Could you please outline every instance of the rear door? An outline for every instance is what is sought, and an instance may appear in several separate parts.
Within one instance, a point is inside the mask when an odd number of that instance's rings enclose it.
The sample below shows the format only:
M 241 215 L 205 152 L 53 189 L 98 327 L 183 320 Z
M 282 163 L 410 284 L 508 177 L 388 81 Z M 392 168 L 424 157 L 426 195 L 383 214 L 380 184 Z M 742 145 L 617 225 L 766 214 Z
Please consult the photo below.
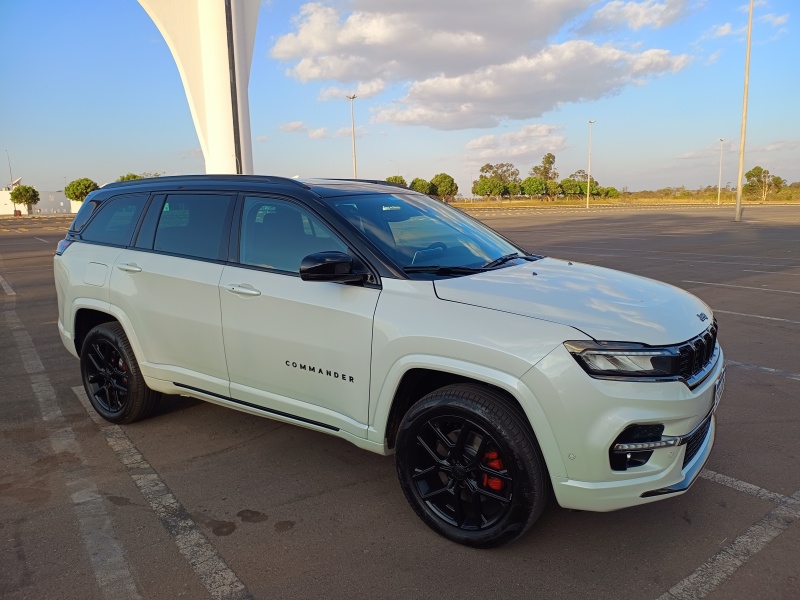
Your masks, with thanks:
M 215 193 L 172 193 L 154 197 L 144 219 L 134 247 L 121 251 L 112 270 L 111 303 L 121 309 L 140 345 L 142 356 L 138 357 L 144 373 L 149 376 L 225 396 L 229 394 L 228 379 L 222 334 L 218 286 L 226 258 L 234 196 Z
M 305 282 L 298 277 L 301 259 L 311 253 L 329 250 L 348 252 L 348 245 L 307 208 L 290 200 L 258 196 L 248 196 L 243 199 L 239 247 L 239 263 L 225 266 L 220 284 L 224 341 L 233 399 L 299 420 L 341 429 L 366 438 L 373 318 L 380 291 L 376 286 L 368 287 L 327 282 Z

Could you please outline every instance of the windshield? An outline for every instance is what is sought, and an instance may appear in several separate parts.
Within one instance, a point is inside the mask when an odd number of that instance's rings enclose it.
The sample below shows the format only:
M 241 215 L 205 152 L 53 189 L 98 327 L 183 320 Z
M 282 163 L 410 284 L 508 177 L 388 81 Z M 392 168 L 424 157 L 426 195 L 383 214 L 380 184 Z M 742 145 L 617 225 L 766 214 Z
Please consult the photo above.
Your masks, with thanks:
M 370 241 L 408 273 L 425 271 L 424 267 L 466 267 L 479 269 L 503 257 L 518 253 L 524 255 L 524 251 L 516 247 L 488 228 L 458 211 L 438 201 L 420 194 L 382 194 L 328 198 L 335 209 Z M 450 271 L 446 275 L 466 274 L 466 271 Z

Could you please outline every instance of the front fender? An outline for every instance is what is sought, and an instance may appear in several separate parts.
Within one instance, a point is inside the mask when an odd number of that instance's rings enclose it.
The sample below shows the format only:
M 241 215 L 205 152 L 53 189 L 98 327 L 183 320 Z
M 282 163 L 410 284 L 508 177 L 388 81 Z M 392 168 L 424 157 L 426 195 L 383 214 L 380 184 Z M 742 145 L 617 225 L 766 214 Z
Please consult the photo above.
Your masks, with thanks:
M 519 402 L 532 428 L 541 449 L 551 477 L 566 477 L 566 471 L 552 430 L 536 396 L 520 379 L 510 374 L 491 368 L 451 358 L 419 354 L 405 356 L 394 363 L 386 375 L 375 402 L 370 404 L 370 425 L 368 429 L 368 441 L 384 444 L 391 409 L 399 385 L 406 373 L 413 369 L 434 370 L 460 376 L 504 390 Z

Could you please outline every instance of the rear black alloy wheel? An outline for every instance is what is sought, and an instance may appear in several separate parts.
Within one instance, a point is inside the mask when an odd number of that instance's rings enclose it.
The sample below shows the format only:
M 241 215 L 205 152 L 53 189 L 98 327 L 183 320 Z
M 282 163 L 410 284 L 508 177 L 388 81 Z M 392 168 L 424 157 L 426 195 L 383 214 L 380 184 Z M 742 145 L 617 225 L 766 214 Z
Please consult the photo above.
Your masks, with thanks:
M 160 395 L 146 387 L 131 347 L 122 327 L 116 322 L 100 324 L 88 333 L 83 344 L 81 354 L 81 372 L 85 390 L 93 407 L 106 420 L 119 424 L 130 423 L 148 416 L 152 411 Z
M 408 412 L 398 432 L 396 459 L 399 478 L 407 498 L 419 516 L 434 530 L 455 542 L 478 547 L 493 547 L 512 541 L 526 531 L 539 516 L 546 502 L 546 473 L 539 449 L 519 410 L 504 397 L 490 389 L 469 385 L 458 385 L 442 388 L 425 397 Z

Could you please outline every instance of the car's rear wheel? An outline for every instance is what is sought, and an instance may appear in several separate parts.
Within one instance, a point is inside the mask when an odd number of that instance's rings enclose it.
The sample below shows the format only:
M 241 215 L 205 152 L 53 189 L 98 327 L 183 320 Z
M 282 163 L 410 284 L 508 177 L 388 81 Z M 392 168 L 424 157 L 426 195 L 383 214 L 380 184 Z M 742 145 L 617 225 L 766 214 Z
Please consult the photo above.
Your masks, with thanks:
M 426 396 L 409 410 L 399 428 L 396 447 L 396 465 L 401 486 L 410 504 L 425 523 L 446 538 L 461 544 L 485 548 L 503 545 L 519 537 L 534 523 L 544 508 L 547 498 L 547 473 L 538 445 L 521 412 L 501 394 L 490 389 L 474 385 L 453 385 L 439 389 Z
M 81 371 L 84 387 L 93 407 L 104 419 L 117 424 L 131 423 L 149 416 L 154 409 L 160 397 L 159 393 L 149 389 L 146 385 L 129 342 L 120 324 L 115 321 L 95 326 L 87 335 L 83 343 L 80 357 Z

